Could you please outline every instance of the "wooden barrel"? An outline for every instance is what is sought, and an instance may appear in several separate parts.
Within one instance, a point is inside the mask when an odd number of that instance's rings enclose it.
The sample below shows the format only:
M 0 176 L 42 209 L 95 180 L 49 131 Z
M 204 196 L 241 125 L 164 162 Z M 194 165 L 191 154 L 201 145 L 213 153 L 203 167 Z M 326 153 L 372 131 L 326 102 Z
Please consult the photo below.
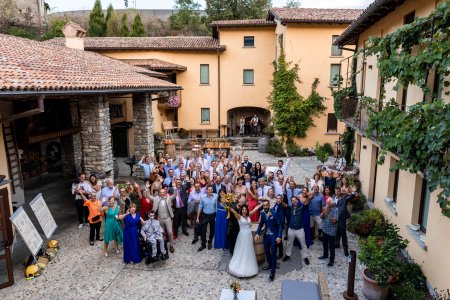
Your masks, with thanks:
M 267 153 L 268 141 L 269 140 L 265 137 L 262 137 L 258 139 L 258 151 L 261 153 Z
M 258 264 L 261 264 L 265 262 L 265 255 L 264 250 L 263 237 L 265 230 L 265 229 L 261 232 L 260 239 L 257 241 L 253 240 L 256 257 Z M 257 227 L 258 229 L 258 224 L 256 223 L 254 224 L 252 224 L 252 236 L 254 237 L 256 233 Z
M 169 157 L 175 158 L 176 156 L 176 147 L 175 143 L 171 142 L 167 142 L 165 140 L 163 144 L 164 146 L 163 150 L 165 154 L 169 154 Z

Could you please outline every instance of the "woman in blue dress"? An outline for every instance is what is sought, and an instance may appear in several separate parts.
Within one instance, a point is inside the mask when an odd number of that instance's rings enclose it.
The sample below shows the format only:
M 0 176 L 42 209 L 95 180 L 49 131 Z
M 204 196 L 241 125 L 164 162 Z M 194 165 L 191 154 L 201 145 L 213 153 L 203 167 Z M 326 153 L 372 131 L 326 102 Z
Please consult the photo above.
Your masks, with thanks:
M 140 216 L 140 215 L 136 213 L 136 204 L 132 202 L 128 213 L 119 217 L 123 219 L 125 225 L 123 235 L 123 259 L 125 263 L 139 263 L 141 260 L 139 245 L 139 235 L 138 237 L 139 224 L 143 221 Z
M 221 189 L 218 194 L 219 194 L 217 206 L 216 221 L 215 221 L 214 244 L 214 248 L 219 249 L 228 249 L 227 232 L 227 224 L 228 222 L 227 217 L 228 213 L 226 209 L 221 205 L 221 201 L 224 200 L 226 193 L 225 189 Z

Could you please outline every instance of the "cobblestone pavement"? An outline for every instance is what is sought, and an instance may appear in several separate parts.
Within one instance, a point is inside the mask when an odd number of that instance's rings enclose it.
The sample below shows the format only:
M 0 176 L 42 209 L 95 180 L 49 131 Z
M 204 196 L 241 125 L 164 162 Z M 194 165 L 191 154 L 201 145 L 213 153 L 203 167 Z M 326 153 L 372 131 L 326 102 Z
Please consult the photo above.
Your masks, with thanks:
M 192 245 L 192 228 L 187 229 L 191 236 L 180 236 L 175 242 L 175 253 L 166 261 L 147 266 L 142 262 L 138 264 L 123 264 L 122 254 L 114 254 L 110 250 L 110 257 L 104 258 L 102 251 L 102 242 L 97 242 L 94 246 L 90 246 L 88 240 L 89 230 L 87 226 L 77 230 L 75 209 L 67 205 L 63 206 L 67 213 L 64 217 L 57 203 L 62 198 L 49 196 L 55 193 L 55 186 L 49 185 L 50 192 L 44 190 L 44 195 L 52 212 L 57 213 L 56 220 L 60 228 L 53 237 L 61 242 L 61 249 L 56 259 L 50 262 L 43 275 L 27 282 L 23 275 L 23 268 L 20 262 L 26 255 L 25 246 L 18 244 L 14 253 L 15 263 L 15 285 L 0 291 L 0 299 L 142 299 L 218 299 L 223 288 L 227 288 L 233 279 L 225 270 L 231 255 L 227 251 L 215 249 L 197 252 L 198 244 Z M 321 242 L 317 242 L 309 248 L 311 265 L 303 266 L 299 249 L 295 248 L 290 261 L 286 262 L 279 261 L 279 267 L 274 282 L 268 282 L 269 271 L 262 271 L 253 278 L 239 280 L 243 289 L 257 291 L 258 299 L 279 299 L 281 294 L 281 281 L 287 279 L 317 281 L 318 271 L 325 274 L 332 299 L 342 299 L 342 292 L 346 290 L 348 262 L 341 249 L 337 249 L 335 266 L 331 268 L 327 267 L 325 262 L 317 260 L 322 253 Z M 304 181 L 302 176 L 311 176 L 317 163 L 314 158 L 294 158 L 287 175 L 294 176 L 298 182 Z M 274 158 L 266 154 L 254 154 L 248 151 L 251 161 L 274 162 Z M 360 268 L 358 263 L 355 292 L 362 298 Z M 350 249 L 356 249 L 355 237 L 349 234 Z

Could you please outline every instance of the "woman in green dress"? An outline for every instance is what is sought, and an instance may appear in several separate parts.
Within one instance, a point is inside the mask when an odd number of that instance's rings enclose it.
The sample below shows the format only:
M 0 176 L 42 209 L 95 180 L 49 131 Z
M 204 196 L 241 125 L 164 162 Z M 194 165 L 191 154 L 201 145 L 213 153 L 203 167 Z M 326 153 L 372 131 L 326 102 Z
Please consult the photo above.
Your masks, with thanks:
M 122 244 L 123 238 L 123 233 L 122 226 L 119 220 L 124 218 L 126 214 L 122 215 L 119 215 L 119 206 L 117 205 L 113 196 L 108 198 L 108 206 L 101 207 L 101 211 L 105 212 L 104 240 L 104 253 L 105 257 L 108 257 L 108 248 L 109 242 L 114 241 L 114 248 L 116 253 L 119 254 L 120 252 L 118 248 L 118 244 Z

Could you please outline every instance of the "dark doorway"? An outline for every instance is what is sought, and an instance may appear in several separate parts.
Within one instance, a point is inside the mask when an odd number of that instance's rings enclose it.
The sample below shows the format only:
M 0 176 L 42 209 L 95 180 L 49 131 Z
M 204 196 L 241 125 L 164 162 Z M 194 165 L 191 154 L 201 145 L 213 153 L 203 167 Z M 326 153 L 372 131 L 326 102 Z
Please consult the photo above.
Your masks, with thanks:
M 113 156 L 118 157 L 128 157 L 128 133 L 127 135 L 128 128 L 126 127 L 121 127 L 117 126 L 112 128 L 112 140 L 113 152 Z

